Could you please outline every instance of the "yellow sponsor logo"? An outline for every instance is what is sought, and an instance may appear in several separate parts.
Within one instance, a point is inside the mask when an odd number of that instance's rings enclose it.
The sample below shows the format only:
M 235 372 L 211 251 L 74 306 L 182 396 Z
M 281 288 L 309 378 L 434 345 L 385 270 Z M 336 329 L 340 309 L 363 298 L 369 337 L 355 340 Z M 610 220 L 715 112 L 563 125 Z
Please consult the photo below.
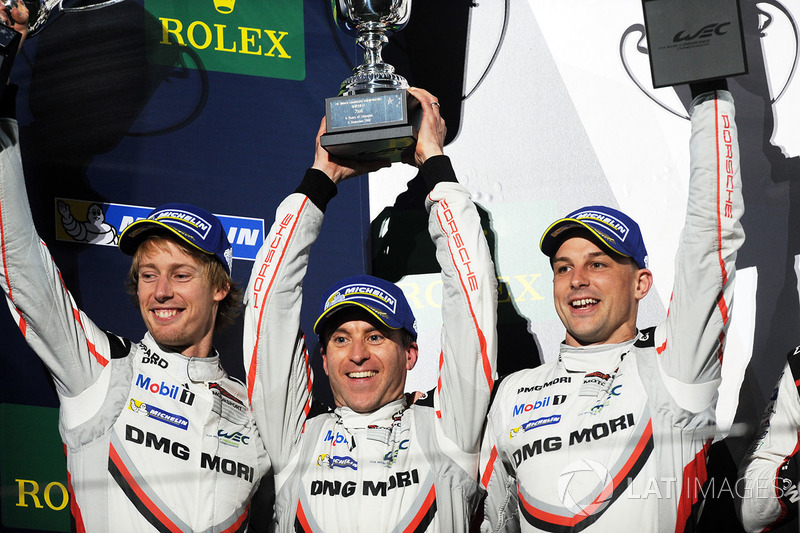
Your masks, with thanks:
M 235 0 L 214 0 L 214 6 L 216 10 L 220 13 L 225 14 L 229 14 L 233 12 L 235 4 Z
M 161 24 L 160 36 L 148 42 L 148 59 L 154 63 L 172 65 L 176 62 L 202 70 L 297 80 L 305 79 L 305 42 L 302 0 L 282 0 L 278 2 L 248 2 L 232 0 L 146 0 L 145 7 Z M 194 61 L 179 58 L 184 49 L 191 49 Z

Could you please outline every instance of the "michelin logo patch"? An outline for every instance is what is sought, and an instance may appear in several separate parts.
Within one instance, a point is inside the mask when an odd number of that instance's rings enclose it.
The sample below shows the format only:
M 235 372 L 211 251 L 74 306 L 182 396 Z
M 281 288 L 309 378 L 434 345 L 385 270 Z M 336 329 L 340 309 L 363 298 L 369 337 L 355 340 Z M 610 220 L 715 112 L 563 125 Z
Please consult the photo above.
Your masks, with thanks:
M 325 304 L 324 311 L 334 306 L 346 301 L 360 300 L 366 297 L 369 304 L 373 304 L 377 301 L 385 307 L 392 313 L 396 313 L 397 300 L 392 296 L 380 288 L 369 284 L 352 284 L 344 287 L 329 297 Z
M 527 422 L 518 427 L 511 429 L 509 437 L 511 439 L 518 435 L 520 432 L 524 432 L 544 426 L 558 424 L 561 420 L 561 415 L 554 415 L 546 417 L 538 418 Z
M 169 412 L 136 400 L 131 398 L 129 405 L 129 409 L 134 412 L 150 418 L 153 418 L 169 425 L 185 430 L 187 430 L 189 423 L 186 418 Z
M 202 218 L 183 210 L 175 209 L 166 209 L 154 213 L 148 218 L 151 220 L 157 220 L 163 218 L 168 218 L 180 223 L 186 230 L 195 234 L 201 239 L 206 239 L 212 226 L 211 223 Z
M 574 215 L 570 218 L 579 220 L 584 219 L 593 219 L 611 228 L 620 239 L 620 240 L 625 241 L 629 233 L 629 228 L 622 222 L 616 218 L 608 215 L 609 214 L 589 210 Z
M 128 225 L 138 220 L 146 219 L 152 208 L 148 207 L 119 204 L 110 204 L 70 199 L 56 198 L 57 221 L 56 238 L 61 241 L 116 246 L 118 242 L 118 237 Z M 216 215 L 221 222 L 233 249 L 225 252 L 226 260 L 237 259 L 254 260 L 264 240 L 264 220 L 254 218 Z M 180 210 L 171 209 L 160 212 L 153 216 L 163 216 L 166 212 L 171 218 L 181 220 L 186 230 L 204 236 L 211 227 L 209 222 Z
M 317 466 L 326 466 L 330 468 L 349 468 L 353 470 L 357 470 L 357 461 L 349 456 L 331 456 L 328 454 L 323 454 L 318 457 L 317 462 Z

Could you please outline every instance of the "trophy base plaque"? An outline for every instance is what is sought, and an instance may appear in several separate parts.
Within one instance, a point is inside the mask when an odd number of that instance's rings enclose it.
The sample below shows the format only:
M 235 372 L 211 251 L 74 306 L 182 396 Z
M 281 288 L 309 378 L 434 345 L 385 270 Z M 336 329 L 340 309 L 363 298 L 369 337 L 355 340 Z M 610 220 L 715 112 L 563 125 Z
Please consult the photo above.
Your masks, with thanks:
M 653 86 L 657 88 L 720 78 L 747 73 L 747 68 L 741 19 L 738 0 L 642 0 Z
M 370 161 L 383 160 L 394 162 L 400 161 L 406 153 L 413 152 L 415 145 L 422 112 L 418 101 L 408 95 L 406 89 L 396 89 L 371 93 L 327 98 L 326 103 L 327 132 L 321 136 L 320 145 L 337 158 L 361 161 Z

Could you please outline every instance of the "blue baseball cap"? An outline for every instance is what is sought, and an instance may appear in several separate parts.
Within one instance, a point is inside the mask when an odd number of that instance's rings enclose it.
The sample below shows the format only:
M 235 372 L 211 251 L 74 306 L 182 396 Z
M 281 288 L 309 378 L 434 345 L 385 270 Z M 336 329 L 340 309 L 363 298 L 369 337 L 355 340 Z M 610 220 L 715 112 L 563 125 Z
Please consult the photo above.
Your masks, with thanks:
M 614 252 L 633 259 L 640 268 L 648 268 L 648 256 L 638 224 L 632 219 L 620 211 L 606 206 L 586 206 L 575 211 L 551 224 L 544 233 L 540 242 L 540 248 L 543 253 L 551 258 L 555 255 L 569 230 L 576 228 L 582 228 L 587 230 L 600 240 L 604 245 Z
M 189 204 L 175 203 L 169 203 L 157 207 L 149 213 L 146 219 L 138 220 L 127 226 L 120 236 L 119 245 L 122 252 L 128 255 L 134 255 L 139 245 L 148 237 L 154 234 L 169 232 L 191 246 L 207 254 L 215 256 L 223 265 L 230 276 L 233 258 L 232 247 L 228 240 L 221 222 L 216 216 L 201 208 Z
M 346 307 L 357 306 L 367 311 L 387 327 L 395 330 L 404 329 L 416 340 L 417 336 L 417 329 L 416 320 L 409 304 L 402 290 L 395 284 L 374 276 L 364 275 L 360 275 L 346 278 L 331 286 L 326 292 L 321 307 L 319 317 L 316 321 L 313 330 L 317 335 L 321 335 L 326 321 L 334 313 Z

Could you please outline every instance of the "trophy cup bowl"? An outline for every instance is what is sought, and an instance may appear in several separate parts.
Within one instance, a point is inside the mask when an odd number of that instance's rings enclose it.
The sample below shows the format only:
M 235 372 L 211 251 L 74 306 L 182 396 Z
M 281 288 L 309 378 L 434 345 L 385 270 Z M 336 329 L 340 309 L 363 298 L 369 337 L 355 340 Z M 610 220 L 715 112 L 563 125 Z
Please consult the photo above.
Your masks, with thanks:
M 29 11 L 28 32 L 29 37 L 38 33 L 47 21 L 53 9 L 59 6 L 63 0 L 3 0 L 3 6 L 8 13 L 22 1 L 27 7 Z
M 411 0 L 334 0 L 334 18 L 338 27 L 346 33 L 357 37 L 357 41 L 365 50 L 364 62 L 355 68 L 355 74 L 343 82 L 340 94 L 345 95 L 368 93 L 381 90 L 404 89 L 408 87 L 407 81 L 401 76 L 395 74 L 394 67 L 383 62 L 381 55 L 382 48 L 388 40 L 387 36 L 404 28 L 410 19 Z
M 414 148 L 420 117 L 418 102 L 407 94 L 408 83 L 405 78 L 395 73 L 394 67 L 384 62 L 381 56 L 382 47 L 388 42 L 388 36 L 404 28 L 409 21 L 411 9 L 411 0 L 332 0 L 333 13 L 336 25 L 347 34 L 356 36 L 358 44 L 364 49 L 364 61 L 354 69 L 353 75 L 342 82 L 338 96 L 326 99 L 327 132 L 321 137 L 321 145 L 332 154 L 343 159 L 399 161 L 405 153 Z
M 409 21 L 411 9 L 411 0 L 333 0 L 334 19 L 341 30 L 353 36 L 358 36 L 361 29 L 372 28 L 379 28 L 383 31 L 393 33 L 402 29 Z
M 61 5 L 65 0 L 0 0 L 7 15 L 11 18 L 11 10 L 23 3 L 28 9 L 29 14 L 27 28 L 27 37 L 31 37 L 37 34 L 46 24 L 51 13 L 57 8 L 67 12 L 77 12 L 98 9 L 119 3 L 124 0 L 102 0 L 98 3 L 90 4 L 85 6 L 69 8 L 65 8 Z M 21 34 L 8 26 L 0 24 L 0 94 L 8 79 L 11 68 L 20 46 Z
M 22 37 L 20 33 L 4 24 L 0 24 L 0 93 L 8 80 L 13 63 L 19 49 Z M 53 8 L 63 0 L 36 0 L 34 1 L 24 1 L 24 5 L 28 8 L 29 15 L 28 22 L 28 36 L 32 36 L 43 27 Z M 19 5 L 20 0 L 2 0 L 3 8 L 11 20 L 11 11 Z
M 28 32 L 28 37 L 34 36 L 43 28 L 52 12 L 58 8 L 65 12 L 75 12 L 95 10 L 113 5 L 121 2 L 124 0 L 101 0 L 100 2 L 78 7 L 63 7 L 64 0 L 0 0 L 8 13 L 21 2 L 25 4 L 29 11 Z

